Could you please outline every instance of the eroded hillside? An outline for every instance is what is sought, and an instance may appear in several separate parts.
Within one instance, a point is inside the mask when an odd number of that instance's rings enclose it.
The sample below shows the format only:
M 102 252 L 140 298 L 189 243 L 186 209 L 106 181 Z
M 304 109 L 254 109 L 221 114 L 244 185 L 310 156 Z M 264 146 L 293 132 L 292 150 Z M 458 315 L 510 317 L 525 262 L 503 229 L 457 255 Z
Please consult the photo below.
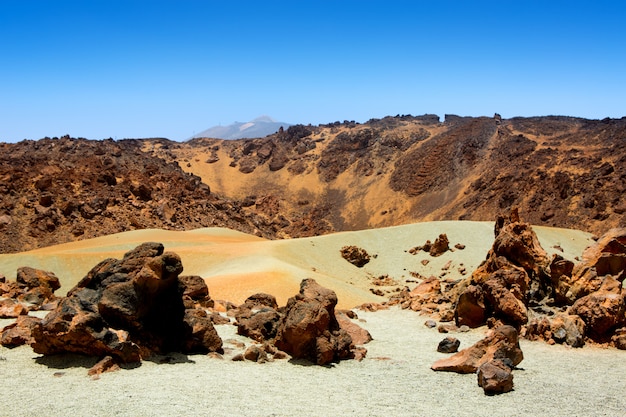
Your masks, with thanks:
M 179 230 L 211 226 L 221 226 L 269 237 L 275 236 L 271 228 L 262 223 L 263 219 L 253 213 L 243 213 L 240 203 L 213 195 L 209 187 L 198 177 L 182 171 L 179 166 L 142 151 L 145 141 L 127 140 L 116 142 L 112 140 L 94 141 L 66 137 L 59 139 L 42 139 L 38 141 L 25 141 L 15 144 L 0 144 L 0 253 L 14 252 L 136 229 L 159 228 Z M 161 144 L 164 150 L 169 142 L 156 139 L 148 142 Z
M 546 117 L 502 119 L 498 116 L 474 118 L 447 116 L 443 123 L 435 115 L 417 117 L 401 116 L 372 120 L 364 124 L 346 122 L 317 126 L 296 126 L 262 139 L 235 141 L 199 139 L 178 146 L 169 154 L 177 159 L 185 170 L 198 175 L 217 192 L 246 201 L 247 210 L 269 216 L 283 216 L 285 227 L 281 230 L 284 236 L 307 236 L 334 230 L 353 230 L 427 220 L 492 220 L 497 214 L 517 205 L 531 223 L 580 229 L 598 234 L 623 223 L 626 203 L 622 197 L 626 186 L 626 119 L 589 120 L 566 117 Z
M 597 120 L 562 117 L 512 118 L 447 116 L 442 123 L 436 115 L 387 117 L 362 124 L 347 122 L 316 126 L 295 125 L 264 138 L 227 141 L 205 138 L 179 143 L 161 139 L 91 141 L 66 137 L 0 145 L 0 253 L 13 252 L 140 228 L 190 229 L 209 226 L 221 226 L 270 238 L 316 236 L 334 231 L 355 230 L 434 220 L 491 220 L 516 205 L 529 223 L 579 229 L 598 234 L 624 223 L 626 178 L 626 118 Z

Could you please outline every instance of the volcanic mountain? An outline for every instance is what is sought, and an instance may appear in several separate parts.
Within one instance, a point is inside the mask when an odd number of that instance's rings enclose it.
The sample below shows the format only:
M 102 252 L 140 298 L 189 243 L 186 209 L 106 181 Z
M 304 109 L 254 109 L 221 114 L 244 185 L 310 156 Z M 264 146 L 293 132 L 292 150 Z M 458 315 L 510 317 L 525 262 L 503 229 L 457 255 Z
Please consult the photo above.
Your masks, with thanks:
M 432 220 L 493 220 L 496 215 L 517 206 L 528 223 L 573 228 L 597 234 L 624 223 L 626 179 L 626 118 L 595 120 L 558 116 L 519 118 L 446 116 L 443 122 L 437 115 L 395 116 L 360 123 L 346 122 L 315 126 L 294 125 L 263 138 L 231 140 L 200 138 L 182 143 L 161 139 L 95 141 L 65 137 L 0 145 L 0 252 L 8 253 L 135 229 L 152 228 L 183 230 L 209 226 L 222 226 L 268 238 L 313 236 L 336 231 L 357 230 Z

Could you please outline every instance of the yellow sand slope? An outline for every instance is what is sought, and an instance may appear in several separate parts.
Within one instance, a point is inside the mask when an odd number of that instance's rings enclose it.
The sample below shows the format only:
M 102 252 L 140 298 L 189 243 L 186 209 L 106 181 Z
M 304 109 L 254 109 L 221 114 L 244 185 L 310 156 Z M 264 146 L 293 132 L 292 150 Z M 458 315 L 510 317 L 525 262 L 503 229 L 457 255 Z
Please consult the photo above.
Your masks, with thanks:
M 68 292 L 95 264 L 109 257 L 121 258 L 125 252 L 144 242 L 150 241 L 163 243 L 167 251 L 174 251 L 182 257 L 185 275 L 198 275 L 205 278 L 214 299 L 231 301 L 237 304 L 256 292 L 265 292 L 275 295 L 280 305 L 284 305 L 289 297 L 297 293 L 302 278 L 314 278 L 322 285 L 337 291 L 340 308 L 350 308 L 368 301 L 380 302 L 385 298 L 371 294 L 372 279 L 385 275 L 395 280 L 397 285 L 385 289 L 414 285 L 414 273 L 426 276 L 442 274 L 444 265 L 450 262 L 446 277 L 459 278 L 463 267 L 468 275 L 482 262 L 493 242 L 493 222 L 439 221 L 361 231 L 337 233 L 318 237 L 270 241 L 224 228 L 209 228 L 183 232 L 158 230 L 142 230 L 122 233 L 94 239 L 54 246 L 23 253 L 0 255 L 0 273 L 13 280 L 18 267 L 29 266 L 54 272 L 60 278 L 62 285 L 60 296 Z M 590 235 L 580 231 L 542 227 L 534 227 L 542 245 L 549 253 L 559 253 L 569 259 L 573 259 L 592 243 Z M 451 247 L 457 243 L 465 244 L 465 249 L 452 251 L 435 258 L 423 252 L 412 255 L 407 251 L 415 246 L 422 245 L 428 240 L 434 241 L 441 232 L 447 234 Z M 373 257 L 363 268 L 358 268 L 344 260 L 339 251 L 345 245 L 355 245 L 364 249 Z M 553 246 L 561 246 L 562 252 Z M 422 260 L 429 260 L 425 266 Z

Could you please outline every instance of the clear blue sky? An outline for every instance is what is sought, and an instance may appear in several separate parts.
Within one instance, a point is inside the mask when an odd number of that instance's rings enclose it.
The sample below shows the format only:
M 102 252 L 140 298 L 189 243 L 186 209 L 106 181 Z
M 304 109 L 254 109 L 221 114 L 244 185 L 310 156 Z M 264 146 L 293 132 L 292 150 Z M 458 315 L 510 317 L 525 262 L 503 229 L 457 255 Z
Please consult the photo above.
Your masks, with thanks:
M 209 1 L 107 0 L 57 1 L 0 0 L 0 142 L 64 135 L 92 138 L 166 137 L 178 141 L 214 125 L 250 120 L 265 113 L 283 122 L 313 124 L 347 120 L 365 121 L 371 118 L 399 114 L 449 113 L 474 116 L 500 114 L 504 117 L 559 114 L 591 118 L 626 117 L 626 1 L 338 1 Z

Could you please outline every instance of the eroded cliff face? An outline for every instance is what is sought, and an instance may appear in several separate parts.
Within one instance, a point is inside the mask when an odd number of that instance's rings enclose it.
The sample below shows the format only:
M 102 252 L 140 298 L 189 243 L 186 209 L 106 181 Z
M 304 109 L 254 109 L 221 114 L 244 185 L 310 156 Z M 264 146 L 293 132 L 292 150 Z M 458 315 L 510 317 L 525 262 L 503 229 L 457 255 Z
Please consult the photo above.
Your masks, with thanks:
M 268 199 L 288 221 L 280 232 L 288 236 L 303 236 L 335 230 L 361 229 L 428 220 L 489 220 L 512 207 L 518 207 L 529 223 L 581 229 L 598 234 L 623 223 L 626 202 L 622 197 L 626 184 L 626 119 L 589 120 L 566 117 L 546 117 L 502 119 L 498 116 L 473 118 L 447 115 L 443 123 L 434 116 L 399 116 L 373 120 L 363 124 L 348 122 L 317 126 L 297 126 L 262 139 L 235 141 L 201 139 L 181 145 L 172 151 L 185 170 L 199 176 L 217 192 L 248 201 L 247 211 L 266 212 Z
M 473 118 L 447 115 L 442 123 L 436 115 L 387 117 L 362 123 L 347 122 L 316 126 L 296 125 L 264 138 L 228 141 L 206 138 L 177 143 L 162 139 L 92 141 L 65 137 L 0 145 L 0 252 L 11 252 L 140 228 L 189 229 L 208 226 L 222 226 L 270 238 L 312 236 L 336 231 L 353 230 L 432 220 L 492 220 L 497 214 L 517 206 L 528 223 L 580 229 L 598 234 L 624 224 L 626 176 L 626 118 L 593 120 L 565 117 L 545 117 L 502 119 L 498 116 Z

